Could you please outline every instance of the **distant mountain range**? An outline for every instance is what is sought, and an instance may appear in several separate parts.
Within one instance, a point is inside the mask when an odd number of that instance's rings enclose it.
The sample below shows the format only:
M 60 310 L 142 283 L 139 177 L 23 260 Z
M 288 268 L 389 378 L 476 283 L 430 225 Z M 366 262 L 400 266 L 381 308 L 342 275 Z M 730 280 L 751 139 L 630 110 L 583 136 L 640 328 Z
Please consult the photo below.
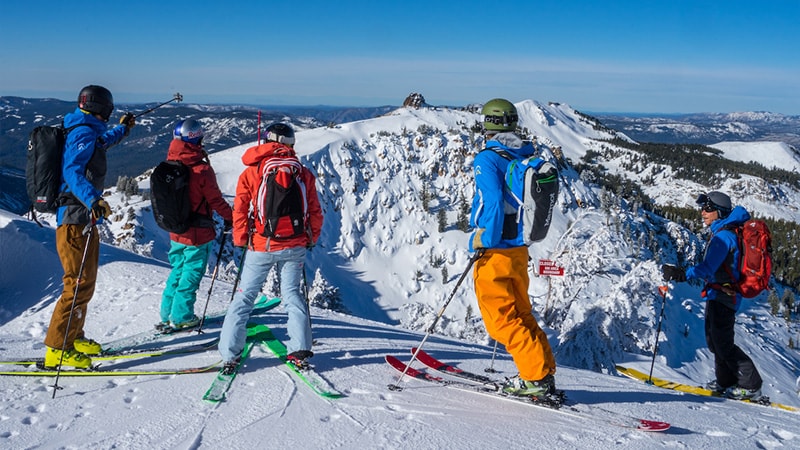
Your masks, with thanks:
M 109 153 L 107 182 L 113 184 L 119 175 L 137 176 L 155 165 L 165 157 L 174 126 L 180 119 L 193 118 L 202 122 L 206 133 L 204 141 L 206 150 L 211 153 L 249 142 L 255 142 L 258 136 L 258 112 L 261 111 L 262 129 L 271 123 L 278 121 L 290 123 L 299 130 L 371 118 L 397 108 L 392 106 L 358 108 L 318 106 L 309 107 L 239 106 L 205 105 L 171 103 L 139 118 L 129 137 Z M 76 107 L 75 102 L 52 99 L 34 99 L 15 97 L 0 97 L 0 168 L 24 170 L 28 135 L 35 126 L 57 124 Z M 143 111 L 161 102 L 149 104 L 118 104 L 109 123 L 115 123 L 126 110 L 135 113 Z
M 766 112 L 738 112 L 736 113 L 708 113 L 673 115 L 643 115 L 598 113 L 594 114 L 603 124 L 613 129 L 624 133 L 638 142 L 671 143 L 688 143 L 709 145 L 724 141 L 771 141 L 784 142 L 795 147 L 800 147 L 800 116 L 789 116 Z
M 156 165 L 165 156 L 175 123 L 183 118 L 195 118 L 203 123 L 206 134 L 204 141 L 206 150 L 211 154 L 240 145 L 255 143 L 258 135 L 258 114 L 260 110 L 262 129 L 275 121 L 291 123 L 297 130 L 331 127 L 381 116 L 395 110 L 395 106 L 367 107 L 293 106 L 209 105 L 171 103 L 139 118 L 130 136 L 109 152 L 107 184 L 115 185 L 118 176 L 138 176 Z M 724 114 L 646 115 L 597 113 L 585 117 L 598 120 L 605 128 L 621 132 L 638 142 L 715 144 L 724 141 L 778 141 L 800 148 L 800 116 L 789 116 L 764 112 L 747 112 Z M 51 125 L 60 122 L 65 114 L 74 110 L 75 102 L 52 99 L 37 99 L 14 97 L 0 97 L 0 203 L 10 210 L 20 212 L 28 208 L 24 203 L 24 172 L 28 135 L 35 126 L 43 124 Z M 140 112 L 159 104 L 155 102 L 150 104 L 120 104 L 112 116 L 113 123 L 126 111 Z M 480 112 L 480 105 L 473 104 L 460 109 L 476 113 Z

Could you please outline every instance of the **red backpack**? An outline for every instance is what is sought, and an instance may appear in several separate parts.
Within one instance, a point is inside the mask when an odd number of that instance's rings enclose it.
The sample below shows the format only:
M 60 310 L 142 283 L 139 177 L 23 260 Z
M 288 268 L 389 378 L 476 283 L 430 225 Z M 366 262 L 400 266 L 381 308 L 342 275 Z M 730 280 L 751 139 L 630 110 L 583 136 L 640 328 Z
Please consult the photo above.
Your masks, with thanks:
M 263 236 L 279 240 L 293 238 L 307 233 L 307 206 L 306 189 L 301 177 L 301 172 L 305 169 L 294 154 L 279 155 L 268 157 L 260 163 L 259 170 L 262 177 L 254 204 L 255 222 L 256 231 Z
M 766 223 L 761 220 L 754 219 L 746 221 L 743 225 L 732 230 L 736 233 L 740 251 L 740 278 L 732 288 L 746 298 L 751 298 L 755 297 L 768 288 L 771 275 L 772 262 L 771 255 L 771 234 Z

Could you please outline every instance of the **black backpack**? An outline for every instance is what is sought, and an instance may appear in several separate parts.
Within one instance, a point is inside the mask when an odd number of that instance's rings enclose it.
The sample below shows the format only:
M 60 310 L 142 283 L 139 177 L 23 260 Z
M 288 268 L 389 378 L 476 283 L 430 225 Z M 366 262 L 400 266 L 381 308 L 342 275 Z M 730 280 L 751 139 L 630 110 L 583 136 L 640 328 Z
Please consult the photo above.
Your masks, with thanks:
M 192 212 L 189 196 L 189 184 L 191 169 L 180 161 L 168 161 L 161 162 L 154 170 L 150 178 L 150 190 L 153 215 L 158 226 L 167 231 L 180 234 L 186 232 L 190 228 Z
M 64 148 L 67 135 L 70 131 L 79 126 L 89 126 L 85 124 L 80 124 L 67 128 L 62 124 L 54 126 L 38 126 L 30 133 L 27 153 L 26 172 L 26 186 L 28 197 L 32 204 L 32 210 L 44 213 L 54 213 L 60 205 L 60 200 L 59 196 L 62 179 L 62 168 Z

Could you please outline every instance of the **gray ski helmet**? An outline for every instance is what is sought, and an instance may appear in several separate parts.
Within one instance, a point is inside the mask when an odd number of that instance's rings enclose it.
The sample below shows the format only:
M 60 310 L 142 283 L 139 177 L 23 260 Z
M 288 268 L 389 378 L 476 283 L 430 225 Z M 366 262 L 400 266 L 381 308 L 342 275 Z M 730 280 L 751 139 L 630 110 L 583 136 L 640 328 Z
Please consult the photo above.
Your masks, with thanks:
M 706 194 L 699 195 L 696 202 L 700 207 L 708 211 L 718 210 L 720 218 L 724 218 L 728 216 L 732 210 L 732 203 L 730 197 L 723 193 L 717 191 L 713 191 Z
M 275 123 L 266 128 L 265 132 L 265 136 L 266 141 L 276 142 L 287 145 L 293 145 L 295 142 L 295 137 L 293 129 L 289 125 L 282 123 Z
M 202 126 L 197 120 L 191 119 L 187 119 L 178 122 L 175 127 L 174 132 L 174 139 L 179 139 L 185 142 L 196 145 L 200 145 L 204 136 L 204 132 Z
M 101 116 L 104 121 L 108 121 L 114 109 L 114 102 L 113 97 L 110 91 L 102 86 L 92 85 L 88 85 L 81 90 L 78 97 L 78 107 L 83 110 L 93 114 L 97 114 Z

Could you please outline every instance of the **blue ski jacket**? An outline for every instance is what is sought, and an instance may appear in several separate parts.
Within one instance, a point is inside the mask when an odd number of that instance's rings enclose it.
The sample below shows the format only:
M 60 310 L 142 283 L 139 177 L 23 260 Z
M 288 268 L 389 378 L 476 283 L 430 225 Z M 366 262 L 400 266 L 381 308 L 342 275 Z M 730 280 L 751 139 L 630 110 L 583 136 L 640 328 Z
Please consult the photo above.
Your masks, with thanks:
M 707 244 L 702 262 L 686 270 L 686 279 L 703 279 L 707 284 L 716 284 L 723 285 L 736 282 L 740 277 L 739 265 L 740 257 L 740 252 L 737 235 L 730 227 L 740 226 L 750 218 L 750 214 L 742 206 L 736 206 L 726 218 L 716 220 L 710 224 L 711 236 Z M 707 301 L 719 301 L 737 311 L 741 304 L 741 295 L 730 296 L 721 291 L 707 286 L 704 292 Z
M 472 209 L 470 217 L 470 225 L 475 229 L 472 234 L 469 245 L 469 250 L 473 252 L 480 248 L 488 249 L 499 248 L 503 249 L 524 246 L 522 224 L 518 224 L 517 237 L 513 239 L 502 239 L 505 214 L 516 214 L 516 208 L 508 205 L 510 210 L 506 211 L 506 203 L 505 174 L 510 161 L 495 151 L 481 151 L 476 156 L 473 163 L 476 189 L 472 204 Z M 531 143 L 523 141 L 514 133 L 499 133 L 486 143 L 485 150 L 496 150 L 506 152 L 515 158 L 525 158 L 531 156 L 535 153 L 535 149 Z
M 76 127 L 67 135 L 62 164 L 62 182 L 60 190 L 62 194 L 73 194 L 65 196 L 66 200 L 57 210 L 57 225 L 68 224 L 87 224 L 91 221 L 89 207 L 102 196 L 107 168 L 106 150 L 121 141 L 125 134 L 125 125 L 120 125 L 108 130 L 107 124 L 77 107 L 74 112 L 67 114 L 64 119 L 64 128 Z M 99 218 L 97 223 L 102 223 L 103 218 Z

